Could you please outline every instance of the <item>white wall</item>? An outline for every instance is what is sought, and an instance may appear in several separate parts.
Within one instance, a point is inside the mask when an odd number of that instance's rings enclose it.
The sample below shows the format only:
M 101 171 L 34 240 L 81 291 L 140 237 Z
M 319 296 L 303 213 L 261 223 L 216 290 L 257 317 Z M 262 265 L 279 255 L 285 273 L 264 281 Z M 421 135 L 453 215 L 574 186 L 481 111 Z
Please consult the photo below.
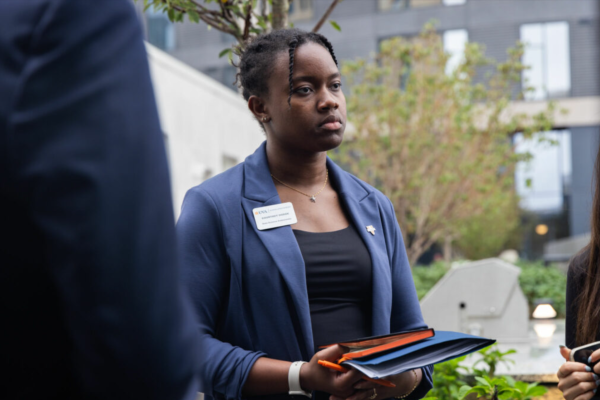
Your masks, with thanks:
M 147 43 L 147 49 L 150 67 L 162 129 L 165 135 L 170 167 L 175 214 L 177 218 L 186 191 L 204 180 L 221 172 L 226 168 L 242 161 L 256 149 L 264 139 L 262 131 L 248 109 L 245 102 L 241 96 L 201 73 Z

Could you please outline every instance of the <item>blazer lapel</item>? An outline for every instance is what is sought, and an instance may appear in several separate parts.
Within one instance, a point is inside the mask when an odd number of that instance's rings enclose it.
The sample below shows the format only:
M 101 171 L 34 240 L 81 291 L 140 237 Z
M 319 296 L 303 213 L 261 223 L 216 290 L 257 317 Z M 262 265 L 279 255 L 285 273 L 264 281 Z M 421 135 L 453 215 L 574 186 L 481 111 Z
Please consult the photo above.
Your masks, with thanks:
M 373 294 L 372 315 L 372 335 L 380 335 L 390 333 L 391 303 L 391 276 L 390 263 L 386 249 L 386 244 L 380 212 L 380 208 L 374 190 L 361 183 L 328 159 L 328 165 L 329 173 L 332 178 L 332 184 L 336 184 L 338 193 L 351 221 L 357 229 L 370 254 L 372 263 Z M 375 229 L 374 235 L 367 230 L 370 225 Z
M 303 352 L 307 361 L 312 356 L 314 348 L 306 282 L 305 265 L 302 255 L 291 227 L 287 226 L 261 231 L 257 229 L 253 213 L 254 208 L 280 204 L 280 199 L 271 178 L 267 163 L 265 141 L 257 151 L 246 159 L 244 167 L 244 183 L 242 205 L 247 219 L 257 235 L 264 245 L 272 258 L 288 288 L 297 314 L 300 320 L 301 332 L 304 347 Z

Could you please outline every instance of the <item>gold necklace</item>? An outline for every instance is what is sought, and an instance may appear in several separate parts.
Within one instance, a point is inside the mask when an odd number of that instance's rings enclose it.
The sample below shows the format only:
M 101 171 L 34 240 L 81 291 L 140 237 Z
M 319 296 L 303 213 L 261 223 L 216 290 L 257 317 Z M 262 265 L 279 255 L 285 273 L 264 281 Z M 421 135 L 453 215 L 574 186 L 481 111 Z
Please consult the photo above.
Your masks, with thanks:
M 327 184 L 328 178 L 328 171 L 326 168 L 326 177 L 325 182 L 322 188 L 316 193 L 312 195 L 312 196 L 299 190 L 292 187 L 286 184 L 280 180 L 272 174 L 271 173 L 271 177 L 281 184 L 295 191 L 308 197 L 309 197 L 310 201 L 314 203 L 316 203 L 316 196 L 320 194 L 323 191 Z

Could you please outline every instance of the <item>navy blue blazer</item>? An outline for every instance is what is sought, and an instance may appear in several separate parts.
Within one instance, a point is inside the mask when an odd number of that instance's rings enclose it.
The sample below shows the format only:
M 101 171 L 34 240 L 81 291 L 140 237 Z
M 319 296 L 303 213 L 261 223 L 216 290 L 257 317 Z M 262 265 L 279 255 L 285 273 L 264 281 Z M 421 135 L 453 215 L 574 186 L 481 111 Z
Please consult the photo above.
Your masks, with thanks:
M 0 399 L 14 399 L 195 399 L 197 390 L 194 351 L 197 338 L 191 303 L 185 301 L 177 268 L 174 220 L 166 158 L 139 21 L 130 0 L 0 0 L 0 315 L 3 323 L 0 332 Z
M 231 399 L 240 398 L 243 385 L 254 362 L 261 356 L 290 361 L 310 360 L 314 352 L 304 261 L 290 225 L 260 232 L 257 228 L 252 212 L 254 208 L 281 203 L 268 168 L 265 142 L 244 162 L 188 191 L 177 226 L 178 241 L 181 253 L 184 279 L 192 295 L 198 318 L 201 345 L 200 390 L 210 396 Z M 371 255 L 373 272 L 373 290 L 372 335 L 378 335 L 398 331 L 425 327 L 399 227 L 390 201 L 380 192 L 343 170 L 328 158 L 327 163 L 331 184 L 338 193 L 351 223 L 356 226 Z M 432 386 L 431 368 L 425 368 L 423 382 L 415 396 L 421 398 Z M 368 224 L 376 229 L 374 236 L 366 231 Z

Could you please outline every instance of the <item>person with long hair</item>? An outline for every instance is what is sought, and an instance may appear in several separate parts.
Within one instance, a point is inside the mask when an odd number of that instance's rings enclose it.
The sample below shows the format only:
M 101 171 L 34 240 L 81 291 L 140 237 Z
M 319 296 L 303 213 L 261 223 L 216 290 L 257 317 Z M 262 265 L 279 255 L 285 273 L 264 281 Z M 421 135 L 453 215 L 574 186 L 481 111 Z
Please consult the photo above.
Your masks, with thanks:
M 431 367 L 419 368 L 388 377 L 396 386 L 386 387 L 365 380 L 356 369 L 341 373 L 322 367 L 317 360 L 338 361 L 345 350 L 338 345 L 320 351 L 320 346 L 363 337 L 425 328 L 402 237 L 391 201 L 379 191 L 343 170 L 327 157 L 327 152 L 341 145 L 346 123 L 346 106 L 340 73 L 331 43 L 322 35 L 293 29 L 276 31 L 257 37 L 241 51 L 238 78 L 250 111 L 265 131 L 266 141 L 242 163 L 204 182 L 186 194 L 177 228 L 186 283 L 192 295 L 199 323 L 201 351 L 200 389 L 207 398 L 232 399 L 251 397 L 288 398 L 302 396 L 336 400 L 371 400 L 392 398 L 421 399 L 432 386 Z M 257 218 L 266 212 L 274 218 L 264 221 Z
M 577 255 L 573 259 L 569 266 L 566 299 L 566 346 L 561 346 L 561 353 L 567 361 L 560 368 L 557 374 L 559 381 L 558 387 L 563 393 L 566 400 L 586 400 L 594 397 L 600 384 L 600 364 L 593 366 L 600 358 L 600 351 L 593 352 L 589 365 L 568 361 L 571 349 L 593 342 L 600 341 L 600 273 L 599 269 L 600 263 L 600 148 L 599 148 L 594 170 L 595 188 L 591 213 L 591 236 L 589 244 Z

